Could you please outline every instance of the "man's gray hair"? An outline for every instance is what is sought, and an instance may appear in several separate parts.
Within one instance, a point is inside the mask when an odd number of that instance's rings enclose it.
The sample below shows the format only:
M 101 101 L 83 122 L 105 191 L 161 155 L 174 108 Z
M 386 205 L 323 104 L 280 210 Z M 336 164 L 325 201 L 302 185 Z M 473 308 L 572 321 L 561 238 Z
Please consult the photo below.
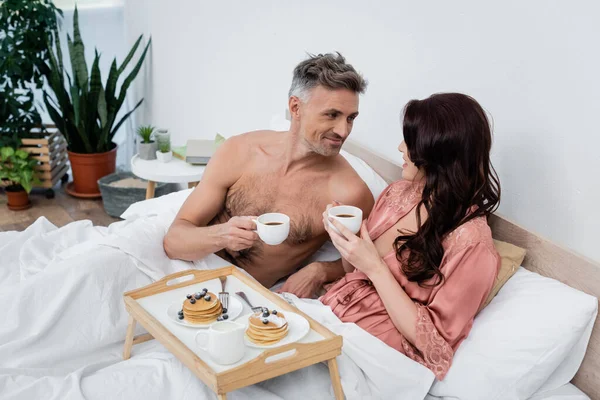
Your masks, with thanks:
M 329 89 L 347 89 L 360 94 L 364 93 L 368 83 L 350 64 L 346 63 L 345 59 L 339 52 L 333 53 L 315 55 L 309 54 L 309 58 L 303 61 L 294 68 L 292 84 L 289 91 L 289 97 L 294 96 L 298 97 L 301 101 L 306 102 L 312 89 L 320 85 Z

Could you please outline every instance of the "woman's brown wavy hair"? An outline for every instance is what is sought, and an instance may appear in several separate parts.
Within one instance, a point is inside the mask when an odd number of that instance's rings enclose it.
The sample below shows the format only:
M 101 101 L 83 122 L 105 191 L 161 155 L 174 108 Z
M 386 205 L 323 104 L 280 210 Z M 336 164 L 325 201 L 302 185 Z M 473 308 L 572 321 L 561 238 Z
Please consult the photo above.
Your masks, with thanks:
M 436 286 L 444 281 L 440 266 L 444 252 L 442 242 L 449 233 L 468 221 L 481 216 L 487 216 L 497 209 L 500 199 L 500 183 L 490 160 L 492 138 L 490 124 L 482 107 L 471 97 L 458 93 L 435 94 L 424 100 L 412 100 L 404 107 L 403 134 L 410 160 L 425 173 L 422 197 L 415 210 L 419 227 L 416 233 L 399 231 L 400 235 L 393 241 L 396 254 L 409 281 L 417 282 L 423 286 Z M 421 207 L 425 207 L 427 218 L 421 225 Z

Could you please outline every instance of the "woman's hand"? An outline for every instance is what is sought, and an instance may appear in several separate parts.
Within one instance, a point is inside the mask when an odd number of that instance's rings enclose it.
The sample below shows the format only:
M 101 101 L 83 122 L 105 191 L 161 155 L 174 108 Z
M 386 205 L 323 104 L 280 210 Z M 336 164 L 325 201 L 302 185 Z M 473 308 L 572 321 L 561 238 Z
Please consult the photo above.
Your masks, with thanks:
M 362 223 L 360 232 L 361 237 L 356 236 L 336 219 L 329 217 L 328 211 L 333 205 L 328 205 L 326 210 L 323 214 L 323 220 L 325 229 L 329 234 L 334 245 L 338 250 L 343 258 L 356 268 L 370 277 L 375 274 L 383 270 L 388 270 L 380 256 L 368 233 L 366 225 L 366 220 Z M 337 228 L 340 233 L 331 228 L 328 222 L 330 222 Z

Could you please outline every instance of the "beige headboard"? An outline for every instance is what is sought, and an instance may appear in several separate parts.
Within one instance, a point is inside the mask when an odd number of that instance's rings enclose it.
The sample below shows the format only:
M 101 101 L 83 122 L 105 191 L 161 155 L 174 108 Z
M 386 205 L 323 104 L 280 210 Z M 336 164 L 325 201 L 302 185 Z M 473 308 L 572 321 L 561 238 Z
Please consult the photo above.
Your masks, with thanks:
M 519 226 L 498 214 L 494 214 L 489 221 L 494 238 L 514 244 L 528 250 L 523 266 L 531 271 L 560 281 L 572 287 L 594 296 L 600 299 L 600 264 L 594 262 L 559 246 Z M 593 399 L 600 399 L 600 318 L 597 318 L 589 344 L 586 355 L 580 368 L 572 383 Z M 388 182 L 392 182 L 401 178 L 402 170 L 399 164 L 364 147 L 354 142 L 348 141 L 344 145 L 345 150 L 361 158 L 366 162 Z

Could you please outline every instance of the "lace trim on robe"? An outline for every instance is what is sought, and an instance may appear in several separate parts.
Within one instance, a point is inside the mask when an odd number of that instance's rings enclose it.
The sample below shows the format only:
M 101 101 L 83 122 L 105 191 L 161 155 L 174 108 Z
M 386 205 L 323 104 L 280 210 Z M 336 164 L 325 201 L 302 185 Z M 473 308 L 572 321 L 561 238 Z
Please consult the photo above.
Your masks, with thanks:
M 405 355 L 431 370 L 435 375 L 438 380 L 442 380 L 448 371 L 451 365 L 454 352 L 451 347 L 438 332 L 432 320 L 426 307 L 420 304 L 416 303 L 417 311 L 416 341 L 415 345 L 409 342 L 406 338 L 402 337 L 402 345 Z

